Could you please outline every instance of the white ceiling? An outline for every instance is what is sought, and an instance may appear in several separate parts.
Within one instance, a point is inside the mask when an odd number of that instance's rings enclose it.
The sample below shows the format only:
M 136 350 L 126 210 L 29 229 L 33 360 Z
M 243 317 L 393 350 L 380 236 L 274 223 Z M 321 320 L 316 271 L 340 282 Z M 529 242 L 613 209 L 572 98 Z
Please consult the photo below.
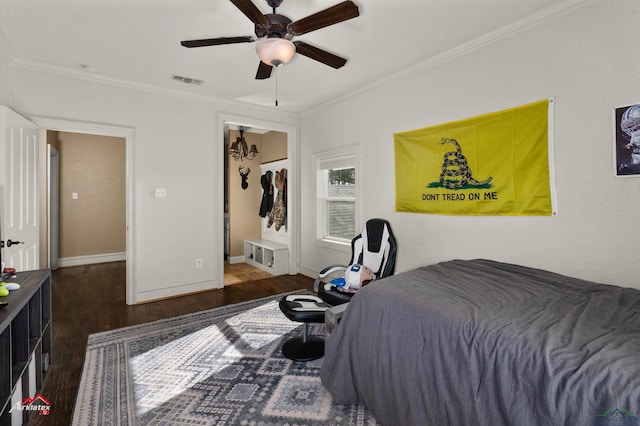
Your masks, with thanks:
M 13 52 L 15 64 L 54 70 L 117 83 L 141 85 L 157 90 L 174 91 L 274 107 L 276 84 L 275 71 L 268 80 L 254 80 L 258 62 L 253 43 L 247 43 L 187 49 L 179 45 L 181 40 L 235 36 L 253 36 L 253 23 L 228 0 L 0 0 L 0 31 Z M 279 108 L 288 111 L 302 111 L 369 86 L 415 67 L 425 66 L 500 37 L 522 27 L 547 19 L 583 3 L 588 0 L 354 0 L 360 10 L 360 17 L 299 36 L 295 38 L 348 59 L 347 65 L 337 70 L 298 54 L 277 72 Z M 277 12 L 295 21 L 336 4 L 342 0 L 284 0 Z M 171 80 L 173 74 L 204 81 L 203 85 L 195 86 Z M 272 13 L 265 0 L 253 0 L 262 13 Z

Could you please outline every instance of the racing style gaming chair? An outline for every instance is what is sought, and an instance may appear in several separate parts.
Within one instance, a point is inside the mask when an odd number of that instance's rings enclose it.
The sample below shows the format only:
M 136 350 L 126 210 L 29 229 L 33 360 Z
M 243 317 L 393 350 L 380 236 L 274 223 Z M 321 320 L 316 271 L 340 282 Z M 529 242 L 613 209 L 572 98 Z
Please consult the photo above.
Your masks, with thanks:
M 322 283 L 322 280 L 333 274 L 346 271 L 349 266 L 333 265 L 323 269 L 314 283 L 314 289 L 320 297 L 309 295 L 285 295 L 278 304 L 281 310 L 289 320 L 304 323 L 303 336 L 290 338 L 282 347 L 282 352 L 285 357 L 297 361 L 308 361 L 320 358 L 324 353 L 324 340 L 316 336 L 309 336 L 308 331 L 308 323 L 321 323 L 325 321 L 325 311 L 333 305 L 343 304 L 349 301 L 354 294 L 340 292 L 331 283 Z M 350 264 L 361 264 L 367 266 L 375 273 L 376 279 L 393 275 L 395 270 L 396 242 L 388 222 L 382 219 L 370 219 L 366 224 L 364 230 L 352 240 L 352 255 Z
M 383 219 L 371 219 L 366 222 L 364 230 L 352 240 L 352 256 L 349 264 L 360 264 L 369 267 L 375 274 L 376 279 L 393 275 L 395 270 L 395 261 L 397 249 L 396 241 L 391 229 L 389 222 Z M 330 283 L 324 283 L 323 280 L 333 274 L 345 272 L 348 266 L 340 265 L 331 265 L 322 270 L 314 283 L 314 289 L 322 300 L 330 305 L 337 305 L 349 302 L 353 294 L 339 291 Z

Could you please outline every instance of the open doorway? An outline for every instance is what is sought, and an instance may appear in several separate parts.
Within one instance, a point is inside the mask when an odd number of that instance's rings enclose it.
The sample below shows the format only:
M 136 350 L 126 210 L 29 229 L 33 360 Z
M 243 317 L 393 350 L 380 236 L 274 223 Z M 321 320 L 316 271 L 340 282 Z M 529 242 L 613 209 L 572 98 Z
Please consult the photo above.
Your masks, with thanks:
M 132 184 L 133 163 L 132 159 L 134 130 L 130 128 L 79 122 L 41 117 L 32 117 L 33 121 L 41 128 L 41 135 L 51 132 L 61 132 L 71 135 L 82 134 L 103 137 L 108 140 L 117 141 L 124 145 L 124 160 L 120 160 L 119 167 L 124 168 L 124 204 L 119 207 L 120 214 L 124 216 L 124 226 L 120 225 L 124 234 L 124 252 L 113 252 L 111 257 L 97 256 L 98 261 L 125 259 L 126 267 L 126 303 L 130 305 L 137 303 L 136 299 L 135 274 L 133 256 L 135 248 L 131 230 L 131 220 L 133 216 L 132 191 Z M 82 194 L 80 190 L 70 190 L 68 194 L 61 192 L 58 200 L 68 195 L 71 201 L 81 201 Z M 41 246 L 49 246 L 50 228 L 46 219 L 47 227 L 45 240 Z M 44 200 L 42 205 L 48 216 L 50 207 L 48 200 Z M 61 163 L 65 152 L 58 147 Z M 64 174 L 63 165 L 60 165 L 60 175 L 62 179 Z M 61 250 L 59 257 L 65 256 Z M 46 144 L 46 136 L 42 144 Z M 104 194 L 98 193 L 99 198 Z M 47 193 L 51 192 L 48 187 Z
M 295 185 L 295 169 L 296 135 L 295 128 L 274 123 L 268 123 L 234 117 L 235 118 L 221 118 L 220 127 L 223 134 L 222 160 L 223 166 L 222 180 L 223 208 L 223 228 L 221 267 L 224 273 L 223 281 L 225 285 L 264 278 L 284 273 L 295 274 L 296 234 L 296 224 L 297 200 L 292 196 Z M 278 231 L 271 224 L 267 227 L 269 217 L 262 214 L 263 185 L 265 170 L 271 166 L 287 170 L 287 189 L 280 195 L 286 206 L 286 223 L 278 225 Z M 286 257 L 279 257 L 277 272 L 273 267 L 273 260 L 269 262 L 265 260 L 261 266 L 246 259 L 246 241 L 262 240 L 266 236 L 277 245 L 286 247 Z M 236 141 L 246 145 L 245 151 L 235 157 L 230 150 Z M 278 190 L 273 187 L 273 197 L 277 198 Z
M 271 208 L 267 208 L 266 199 L 270 197 L 272 206 L 279 190 L 273 186 L 272 182 L 266 183 L 268 165 L 277 162 L 284 162 L 288 161 L 287 133 L 239 125 L 228 125 L 224 148 L 225 164 L 225 266 L 224 285 L 229 285 L 271 277 L 274 273 L 246 263 L 244 241 L 263 238 L 264 222 L 271 212 Z M 286 222 L 280 233 L 280 238 L 286 238 Z
M 126 161 L 125 138 L 117 137 L 50 130 L 46 132 L 47 144 L 50 148 L 49 189 L 49 248 L 49 258 L 50 268 L 85 265 L 126 260 L 126 184 Z

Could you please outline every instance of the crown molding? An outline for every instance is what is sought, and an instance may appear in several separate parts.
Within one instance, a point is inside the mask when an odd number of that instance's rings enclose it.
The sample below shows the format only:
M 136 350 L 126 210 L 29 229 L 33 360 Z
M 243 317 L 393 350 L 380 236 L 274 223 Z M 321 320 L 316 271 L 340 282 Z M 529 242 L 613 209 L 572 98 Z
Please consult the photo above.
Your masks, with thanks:
M 381 79 L 371 84 L 367 85 L 326 102 L 317 105 L 301 112 L 301 116 L 313 111 L 321 109 L 391 81 L 397 80 L 414 73 L 431 69 L 489 45 L 503 39 L 541 24 L 552 19 L 580 8 L 597 0 L 564 0 L 554 4 L 554 5 L 486 34 L 430 57 L 423 61 Z
M 98 73 L 62 66 L 52 64 L 40 61 L 14 56 L 10 63 L 11 67 L 19 68 L 52 74 L 97 83 L 110 85 L 135 90 L 162 95 L 209 103 L 221 104 L 244 108 L 248 105 L 256 110 L 274 113 L 274 109 L 270 107 L 243 102 L 241 101 L 219 98 L 212 96 L 188 92 L 170 88 L 113 77 Z M 296 112 L 289 111 L 278 109 L 277 113 L 298 117 Z

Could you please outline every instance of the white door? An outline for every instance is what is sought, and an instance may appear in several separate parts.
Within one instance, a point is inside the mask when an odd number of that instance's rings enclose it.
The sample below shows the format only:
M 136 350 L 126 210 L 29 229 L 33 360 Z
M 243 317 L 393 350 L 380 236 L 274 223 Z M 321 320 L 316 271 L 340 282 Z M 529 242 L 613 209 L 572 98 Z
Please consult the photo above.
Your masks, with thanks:
M 59 193 L 59 152 L 49 144 L 47 146 L 48 157 L 49 183 L 48 203 L 49 209 L 48 213 L 49 223 L 48 230 L 49 228 L 49 251 L 49 267 L 52 271 L 58 268 L 59 218 L 59 205 L 58 201 Z
M 0 200 L 2 207 L 0 211 L 1 234 L 4 245 L 2 260 L 6 267 L 13 267 L 20 271 L 39 269 L 39 244 L 37 160 L 38 154 L 38 139 L 39 129 L 35 124 L 5 106 L 0 106 Z

